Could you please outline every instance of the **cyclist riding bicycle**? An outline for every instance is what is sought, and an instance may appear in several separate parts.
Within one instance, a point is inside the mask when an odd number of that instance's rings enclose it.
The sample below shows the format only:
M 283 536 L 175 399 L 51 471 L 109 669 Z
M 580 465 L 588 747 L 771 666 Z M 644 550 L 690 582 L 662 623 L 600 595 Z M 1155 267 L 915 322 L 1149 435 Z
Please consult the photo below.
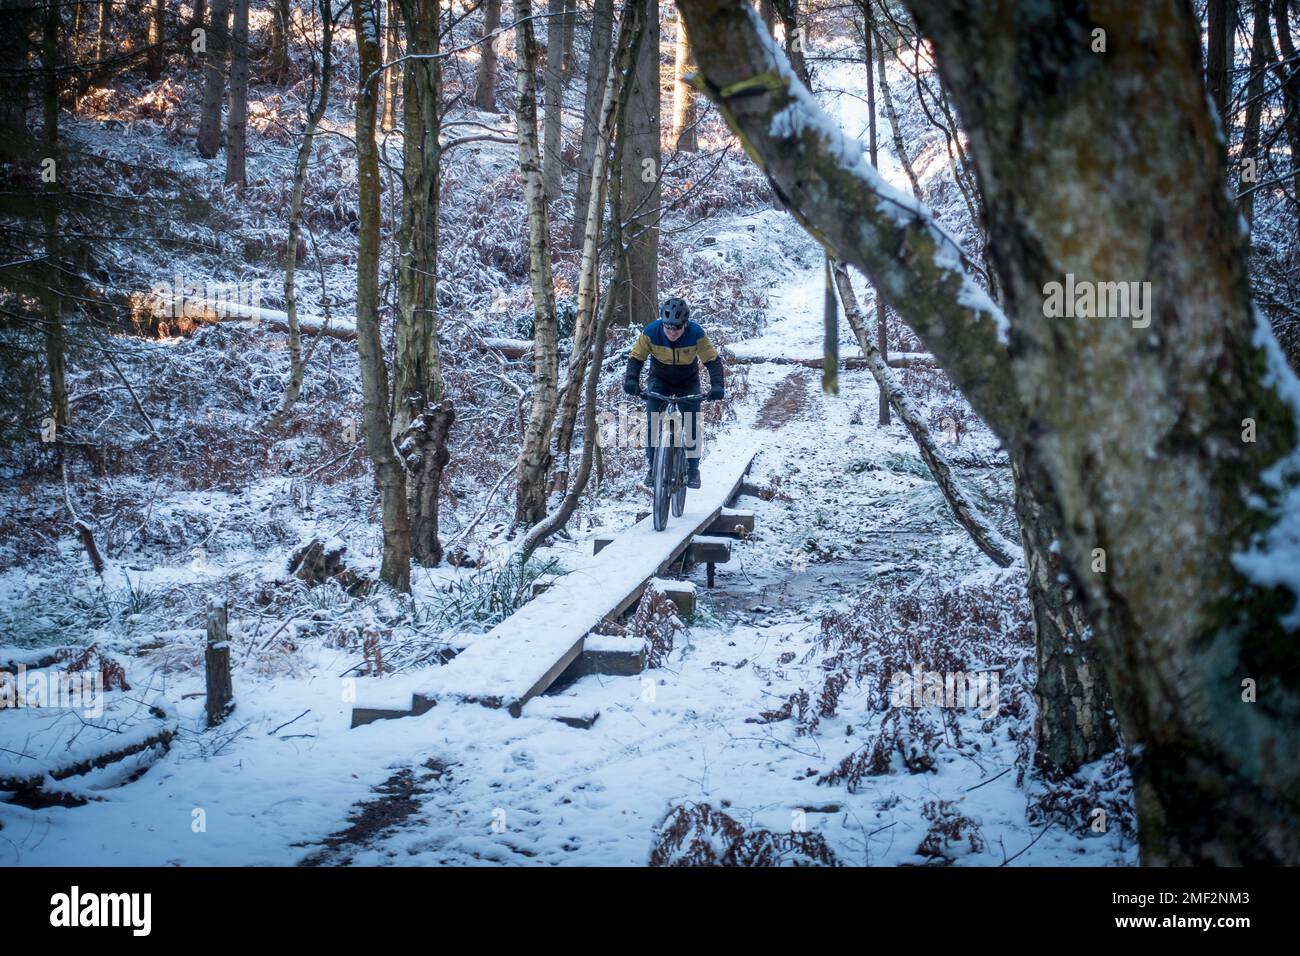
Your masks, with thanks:
M 629 353 L 624 388 L 628 395 L 640 395 L 639 380 L 641 371 L 647 356 L 651 361 L 646 390 L 674 396 L 699 396 L 699 362 L 708 369 L 710 378 L 709 400 L 721 400 L 724 394 L 724 376 L 721 358 L 699 324 L 689 320 L 690 308 L 681 298 L 671 298 L 663 303 L 657 320 L 646 326 Z M 701 485 L 699 462 L 698 417 L 701 400 L 697 398 L 680 402 L 682 413 L 682 437 L 688 460 L 687 488 L 698 489 Z M 655 443 L 653 427 L 666 404 L 663 400 L 646 395 L 647 421 L 646 450 L 649 467 L 644 484 L 653 488 Z

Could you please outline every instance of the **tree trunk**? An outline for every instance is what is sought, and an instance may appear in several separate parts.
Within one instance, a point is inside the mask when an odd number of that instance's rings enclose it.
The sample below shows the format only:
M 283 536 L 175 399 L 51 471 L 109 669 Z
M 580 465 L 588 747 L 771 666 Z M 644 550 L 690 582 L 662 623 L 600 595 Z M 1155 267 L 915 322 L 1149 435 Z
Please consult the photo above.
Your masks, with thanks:
M 625 4 L 620 16 L 618 47 L 610 64 L 601 111 L 599 156 L 608 156 L 608 139 L 616 127 L 619 131 L 612 161 L 608 163 L 609 194 L 612 198 L 609 242 L 614 249 L 622 248 L 623 241 L 620 179 L 622 172 L 621 152 L 627 143 L 622 130 L 630 97 L 632 64 L 636 61 L 644 37 L 641 19 L 644 9 L 641 4 Z M 598 385 L 603 363 L 607 332 L 614 310 L 614 297 L 607 294 L 601 306 L 593 337 L 591 361 L 586 366 L 584 443 L 579 467 L 556 511 L 538 522 L 525 536 L 518 553 L 520 562 L 526 562 L 537 546 L 567 523 L 588 483 L 593 465 L 599 470 L 600 449 L 597 436 Z M 594 260 L 600 228 L 599 220 L 605 204 L 600 194 L 606 192 L 601 162 L 594 177 L 596 193 L 588 203 L 588 226 L 584 239 L 584 276 L 589 283 L 579 297 L 590 304 L 594 299 L 598 272 Z
M 66 378 L 66 349 L 62 316 L 63 306 L 59 212 L 62 184 L 56 181 L 47 185 L 43 206 L 46 279 L 41 297 L 43 304 L 47 366 L 50 388 L 50 416 L 54 422 L 56 435 L 69 421 L 69 405 Z M 43 145 L 45 156 L 54 160 L 56 176 L 65 176 L 59 142 L 59 34 L 61 6 L 53 0 L 46 0 L 42 42 L 42 68 L 44 76 L 43 107 Z
M 227 26 L 231 0 L 211 0 L 211 19 L 206 36 L 206 51 L 203 55 L 205 82 L 197 138 L 198 154 L 205 159 L 214 158 L 221 149 L 222 116 L 226 67 L 225 60 L 227 49 Z
M 32 144 L 27 118 L 33 75 L 29 62 L 32 44 L 30 34 L 34 9 L 6 6 L 0 9 L 0 160 L 13 164 L 30 157 Z
M 1300 205 L 1300 153 L 1300 60 L 1291 33 L 1288 12 L 1288 0 L 1273 0 L 1274 21 L 1278 36 L 1278 45 L 1282 60 L 1273 64 L 1278 75 L 1285 105 L 1284 125 L 1288 135 L 1293 175 L 1293 201 Z
M 590 194 L 591 172 L 610 55 L 613 17 L 613 0 L 594 0 L 590 54 L 588 62 L 581 149 L 577 172 L 577 185 L 574 220 L 569 244 L 576 248 L 581 247 L 585 230 L 588 198 Z
M 628 240 L 623 270 L 611 294 L 616 295 L 614 323 L 643 327 L 656 319 L 658 312 L 658 260 L 662 159 L 661 155 L 659 62 L 660 30 L 657 0 L 628 0 L 644 3 L 644 36 L 637 60 L 626 120 L 627 142 L 623 152 L 621 178 L 623 216 Z
M 516 522 L 532 526 L 546 513 L 546 476 L 550 466 L 550 431 L 556 410 L 558 369 L 554 293 L 548 230 L 547 200 L 543 186 L 537 127 L 536 69 L 538 52 L 533 28 L 531 0 L 513 0 L 516 40 L 518 105 L 516 118 L 519 163 L 528 213 L 530 281 L 534 304 L 534 372 L 532 405 L 518 459 L 517 476 Z
M 576 0 L 566 0 L 564 5 L 565 11 L 563 21 L 563 87 L 567 89 L 575 69 L 575 61 L 574 44 L 577 16 L 576 8 L 577 4 Z
M 475 108 L 487 112 L 497 112 L 496 98 L 497 66 L 498 61 L 497 44 L 500 38 L 494 37 L 490 40 L 485 40 L 478 45 L 480 57 L 477 73 L 475 96 Z M 486 0 L 482 37 L 489 37 L 500 28 L 501 0 Z
M 404 73 L 403 65 L 394 65 L 385 70 L 382 83 L 382 131 L 389 132 L 395 129 L 398 97 L 398 90 L 403 84 L 402 78 Z M 401 54 L 400 0 L 384 0 L 385 7 L 382 11 L 384 16 L 385 25 L 384 63 L 394 63 Z
M 1241 153 L 1238 171 L 1238 191 L 1243 194 L 1239 200 L 1241 212 L 1249 228 L 1253 221 L 1256 190 L 1253 186 L 1262 179 L 1264 164 L 1259 154 L 1260 130 L 1270 46 L 1270 23 L 1266 0 L 1255 0 L 1252 13 L 1252 36 L 1246 109 Z M 1253 164 L 1254 182 L 1246 182 L 1241 179 L 1241 166 L 1248 163 Z
M 547 200 L 552 202 L 559 198 L 561 185 L 561 164 L 562 132 L 561 121 L 563 82 L 562 45 L 564 0 L 548 0 L 547 37 L 544 95 L 543 184 Z
M 615 57 L 609 61 L 592 168 L 592 191 L 589 197 L 584 231 L 577 297 L 577 310 L 570 358 L 566 372 L 565 384 L 559 399 L 554 444 L 559 461 L 553 489 L 563 494 L 568 485 L 570 452 L 581 388 L 589 355 L 599 276 L 599 244 L 605 202 L 609 147 L 616 121 L 624 115 L 629 97 L 623 81 L 639 53 L 643 37 L 642 6 L 634 3 L 625 5 L 620 18 L 619 37 Z
M 1117 745 L 1117 731 L 1105 674 L 1096 643 L 1088 639 L 1090 629 L 1076 593 L 1061 580 L 1065 575 L 1064 561 L 1053 543 L 1061 540 L 1060 519 L 1035 497 L 1016 467 L 1015 504 L 1027 574 L 1027 587 L 1036 634 L 1037 765 L 1053 775 L 1068 774 L 1110 752 Z
M 914 197 L 921 200 L 921 187 L 900 128 L 898 113 L 895 108 L 888 81 L 885 52 L 886 44 L 880 33 L 868 22 L 865 28 L 873 32 L 872 41 L 878 73 L 878 82 L 886 117 L 890 125 L 895 151 L 907 177 Z
M 697 90 L 684 79 L 693 69 L 690 53 L 689 40 L 682 20 L 679 14 L 676 25 L 676 29 L 673 89 L 674 93 L 672 126 L 670 138 L 678 150 L 685 152 L 697 152 L 698 140 L 695 127 Z
M 233 20 L 231 52 L 230 82 L 225 183 L 243 188 L 246 184 L 247 120 L 247 97 L 250 66 L 249 61 L 249 0 L 233 0 Z
M 290 0 L 273 0 L 271 48 L 270 55 L 272 75 L 276 81 L 283 82 L 288 78 L 290 70 L 289 48 L 291 23 L 291 7 Z
M 288 229 L 284 266 L 284 294 L 289 333 L 290 378 L 276 419 L 282 421 L 298 400 L 304 381 L 306 363 L 302 356 L 295 290 L 295 277 L 306 173 L 310 162 L 315 132 L 327 108 L 332 74 L 332 48 L 333 32 L 331 0 L 320 0 L 322 23 L 322 50 L 319 95 L 309 111 L 302 141 L 296 158 L 288 219 Z
M 1273 337 L 1251 308 L 1244 238 L 1224 189 L 1225 157 L 1199 74 L 1196 24 L 1183 0 L 1087 0 L 1071 7 L 1021 6 L 1013 18 L 999 8 L 910 0 L 921 31 L 934 43 L 939 70 L 968 127 L 1008 314 L 982 296 L 927 210 L 879 180 L 801 88 L 780 81 L 779 65 L 736 0 L 681 0 L 710 93 L 789 205 L 829 249 L 870 274 L 1006 446 L 1038 501 L 1058 510 L 1063 573 L 1079 592 L 1105 667 L 1134 776 L 1144 863 L 1300 863 L 1300 665 L 1295 644 L 1296 597 L 1282 568 L 1292 565 L 1284 516 L 1300 503 L 1291 457 L 1298 446 L 1297 407 L 1285 396 L 1298 387 Z M 1150 282 L 1125 309 L 1116 292 L 1105 318 L 1065 319 L 1049 305 L 1073 275 L 1097 282 Z M 1105 23 L 1108 47 L 1104 58 L 1091 51 L 1092 29 Z M 1243 443 L 1241 419 L 1249 411 L 1259 438 Z M 720 95 L 746 81 L 750 96 Z M 1064 88 L 1081 108 L 1059 108 Z
M 1215 105 L 1226 137 L 1230 128 L 1229 104 L 1232 95 L 1231 78 L 1232 55 L 1235 26 L 1235 0 L 1207 0 L 1207 46 L 1205 76 L 1206 87 Z
M 873 66 L 875 56 L 873 52 L 873 21 L 869 0 L 862 0 L 864 57 L 867 81 L 869 131 L 869 159 L 872 166 L 878 169 L 878 136 L 876 102 Z M 887 313 L 884 298 L 878 291 L 875 297 L 876 305 L 877 345 L 882 361 L 888 361 Z M 878 426 L 887 426 L 890 422 L 890 405 L 885 386 L 880 384 L 878 399 Z
M 207 638 L 205 650 L 206 715 L 208 728 L 218 726 L 234 708 L 231 672 L 228 615 L 228 607 L 225 599 L 211 601 L 208 609 L 207 628 Z
M 404 128 L 402 216 L 399 230 L 398 309 L 394 327 L 394 388 L 392 434 L 407 470 L 407 506 L 411 524 L 413 557 L 424 566 L 440 563 L 443 552 L 438 538 L 438 509 L 441 473 L 448 459 L 447 442 L 455 412 L 444 398 L 440 361 L 437 291 L 438 218 L 441 156 L 439 146 L 441 73 L 438 59 L 440 10 L 438 0 L 399 0 L 407 34 L 407 49 L 415 58 L 406 63 L 403 98 Z
M 380 578 L 395 590 L 405 592 L 410 590 L 411 537 L 407 509 L 404 472 L 392 446 L 388 406 L 389 386 L 379 320 L 380 208 L 381 188 L 377 148 L 375 141 L 381 60 L 381 25 L 378 0 L 353 0 L 353 15 L 359 53 L 359 85 L 356 103 L 356 130 L 359 194 L 356 326 L 363 395 L 363 419 L 366 444 L 379 487 L 383 525 L 383 553 Z
M 165 30 L 166 0 L 152 0 L 148 31 L 146 62 L 146 75 L 151 80 L 156 81 L 161 77 L 164 60 L 164 40 Z
M 96 38 L 96 61 L 102 61 L 109 55 L 111 43 L 111 0 L 100 0 L 99 9 L 99 19 Z

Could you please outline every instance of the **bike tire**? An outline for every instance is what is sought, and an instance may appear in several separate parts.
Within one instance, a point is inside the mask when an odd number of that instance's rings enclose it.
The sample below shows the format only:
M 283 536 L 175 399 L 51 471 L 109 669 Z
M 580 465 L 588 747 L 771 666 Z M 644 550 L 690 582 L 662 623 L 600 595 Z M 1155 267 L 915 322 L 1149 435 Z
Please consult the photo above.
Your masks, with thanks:
M 653 527 L 655 531 L 663 531 L 666 527 L 670 504 L 671 470 L 671 447 L 666 446 L 661 442 L 655 453 L 653 519 Z
M 673 447 L 674 461 L 673 473 L 674 491 L 671 498 L 672 512 L 673 516 L 679 517 L 683 514 L 687 490 L 686 481 L 687 466 L 685 449 L 680 447 Z

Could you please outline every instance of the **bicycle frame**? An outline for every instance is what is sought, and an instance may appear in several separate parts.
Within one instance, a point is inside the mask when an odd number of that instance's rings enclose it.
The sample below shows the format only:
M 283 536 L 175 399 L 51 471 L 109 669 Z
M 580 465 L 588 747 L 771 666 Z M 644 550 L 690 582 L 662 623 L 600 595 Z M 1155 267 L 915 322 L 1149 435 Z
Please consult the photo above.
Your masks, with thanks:
M 653 528 L 657 531 L 665 530 L 670 504 L 674 517 L 680 517 L 684 509 L 687 467 L 685 450 L 678 434 L 673 434 L 668 441 L 664 441 L 664 432 L 681 428 L 681 402 L 695 400 L 708 400 L 705 394 L 673 396 L 646 390 L 640 393 L 641 398 L 655 398 L 665 403 L 665 409 L 660 414 L 658 434 L 649 436 L 655 444 Z

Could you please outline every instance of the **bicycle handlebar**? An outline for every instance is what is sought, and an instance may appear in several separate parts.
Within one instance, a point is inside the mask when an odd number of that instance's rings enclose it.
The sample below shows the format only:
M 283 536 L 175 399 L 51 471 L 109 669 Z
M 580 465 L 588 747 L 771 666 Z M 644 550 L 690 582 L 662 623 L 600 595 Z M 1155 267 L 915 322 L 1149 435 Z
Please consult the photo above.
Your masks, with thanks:
M 643 399 L 649 397 L 656 398 L 664 401 L 675 402 L 686 400 L 694 400 L 707 401 L 711 400 L 708 393 L 704 392 L 687 395 L 674 396 L 666 395 L 660 393 L 647 390 L 639 390 L 638 397 Z

